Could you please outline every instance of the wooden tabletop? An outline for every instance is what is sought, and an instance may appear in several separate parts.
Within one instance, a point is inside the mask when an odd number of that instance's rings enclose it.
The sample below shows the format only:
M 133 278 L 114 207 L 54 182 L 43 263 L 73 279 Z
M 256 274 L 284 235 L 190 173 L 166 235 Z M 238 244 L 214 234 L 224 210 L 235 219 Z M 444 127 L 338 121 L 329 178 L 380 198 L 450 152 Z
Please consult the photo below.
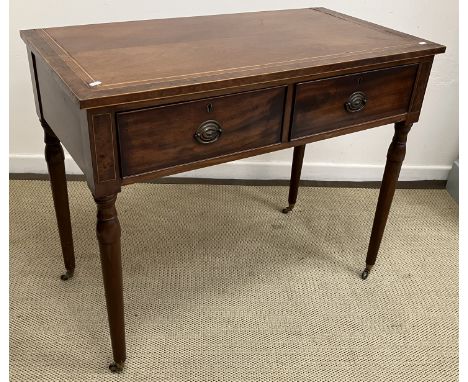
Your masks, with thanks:
M 180 92 L 199 91 L 259 82 L 268 77 L 285 78 L 328 71 L 353 62 L 358 65 L 424 56 L 442 52 L 446 49 L 441 45 L 357 19 L 322 8 L 304 9 L 248 13 L 86 25 L 21 31 L 21 36 L 34 53 L 46 61 L 81 108 L 104 106 L 128 100 L 139 100 L 174 94 Z

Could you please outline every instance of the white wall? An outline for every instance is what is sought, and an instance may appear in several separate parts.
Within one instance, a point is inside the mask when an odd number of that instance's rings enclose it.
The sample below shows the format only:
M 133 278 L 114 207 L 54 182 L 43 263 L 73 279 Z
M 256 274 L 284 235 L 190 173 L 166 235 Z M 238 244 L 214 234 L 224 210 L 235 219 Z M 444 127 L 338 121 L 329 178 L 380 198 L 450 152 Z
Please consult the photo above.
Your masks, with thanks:
M 25 47 L 19 36 L 19 30 L 23 29 L 128 20 L 228 13 L 263 10 L 322 6 L 446 45 L 448 50 L 445 54 L 436 56 L 420 120 L 413 128 L 408 140 L 408 151 L 400 180 L 445 179 L 453 161 L 458 155 L 458 4 L 457 0 L 437 1 L 412 0 L 376 1 L 360 0 L 350 1 L 252 0 L 244 2 L 206 0 L 162 2 L 147 0 L 83 0 L 79 1 L 43 0 L 13 0 L 10 4 L 10 172 L 46 172 L 43 156 L 42 131 L 35 112 Z M 333 180 L 380 180 L 387 148 L 393 133 L 392 125 L 308 145 L 306 150 L 302 179 Z M 281 179 L 288 178 L 292 153 L 291 149 L 195 171 L 185 175 L 194 176 L 236 178 Z M 70 173 L 81 173 L 69 156 L 66 169 Z

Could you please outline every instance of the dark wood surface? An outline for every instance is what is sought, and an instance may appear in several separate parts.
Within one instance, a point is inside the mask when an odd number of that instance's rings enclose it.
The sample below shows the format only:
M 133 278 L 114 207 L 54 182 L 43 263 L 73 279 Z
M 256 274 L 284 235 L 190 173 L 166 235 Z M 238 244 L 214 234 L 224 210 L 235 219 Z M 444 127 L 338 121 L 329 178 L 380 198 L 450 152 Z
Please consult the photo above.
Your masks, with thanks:
M 117 195 L 115 194 L 109 196 L 95 199 L 97 207 L 97 219 L 96 232 L 99 245 L 104 287 L 109 321 L 109 325 L 114 363 L 111 367 L 122 368 L 126 358 L 125 324 L 124 315 L 123 285 L 121 255 L 121 229 L 115 206 Z
M 414 122 L 418 121 L 423 101 L 425 94 L 428 81 L 431 70 L 434 56 L 427 60 L 422 60 L 419 65 L 417 77 L 412 96 L 409 112 L 406 119 L 407 122 Z
M 288 198 L 288 207 L 283 209 L 283 213 L 288 213 L 292 211 L 295 205 L 297 198 L 299 186 L 302 167 L 305 150 L 306 145 L 301 145 L 294 148 L 292 165 L 291 172 L 290 186 Z
M 61 279 L 66 280 L 73 276 L 75 267 L 74 247 L 68 197 L 67 183 L 65 175 L 64 153 L 59 140 L 49 127 L 45 121 L 41 121 L 44 130 L 45 156 L 49 174 L 52 194 L 56 216 L 62 252 L 66 272 Z
M 270 79 L 272 73 L 278 73 L 277 78 L 295 77 L 354 65 L 366 65 L 384 57 L 386 61 L 431 55 L 442 52 L 444 48 L 437 44 L 321 8 L 262 12 L 156 20 L 151 20 L 38 29 L 22 31 L 22 37 L 33 50 L 41 55 L 68 87 L 72 96 L 83 108 L 94 107 L 177 94 L 183 91 L 188 93 L 235 86 Z M 97 82 L 101 83 L 93 87 L 88 84 Z
M 123 177 L 197 161 L 204 159 L 243 151 L 259 147 L 280 143 L 285 93 L 286 89 L 282 87 L 228 96 L 206 99 L 199 101 L 121 113 L 117 114 L 117 121 L 121 155 L 121 165 Z M 201 125 L 208 121 L 217 121 L 222 129 L 222 132 L 217 140 L 211 143 L 199 143 L 193 136 Z
M 291 138 L 295 139 L 368 121 L 403 114 L 409 109 L 412 92 L 418 69 L 418 65 L 407 65 L 409 66 L 396 67 L 320 80 L 297 84 L 293 120 L 291 131 Z M 354 112 L 346 111 L 345 104 L 354 92 L 361 92 L 366 95 L 367 101 L 361 110 Z
M 395 124 L 395 133 L 387 153 L 387 159 L 377 205 L 366 260 L 366 271 L 370 271 L 375 263 L 382 239 L 390 209 L 401 168 L 406 152 L 406 148 L 407 136 L 413 124 L 403 122 Z
M 128 184 L 295 146 L 290 185 L 289 205 L 296 203 L 305 144 L 395 122 L 395 135 L 389 150 L 367 256 L 365 278 L 376 260 L 405 152 L 406 137 L 412 124 L 419 118 L 434 56 L 445 51 L 444 46 L 322 8 L 305 9 L 90 25 L 20 31 L 27 46 L 37 114 L 46 130 L 46 151 L 66 269 L 73 269 L 71 236 L 61 141 L 83 171 L 97 205 L 97 230 L 114 360 L 113 371 L 120 371 L 126 358 L 120 239 L 120 227 L 114 202 L 122 185 Z

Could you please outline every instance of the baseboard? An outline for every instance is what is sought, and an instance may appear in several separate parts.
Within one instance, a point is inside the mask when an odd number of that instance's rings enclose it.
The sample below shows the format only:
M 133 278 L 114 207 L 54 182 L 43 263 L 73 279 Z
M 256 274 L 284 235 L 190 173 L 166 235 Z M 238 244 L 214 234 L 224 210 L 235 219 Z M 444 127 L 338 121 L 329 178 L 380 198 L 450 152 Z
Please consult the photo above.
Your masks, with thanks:
M 9 173 L 19 174 L 23 173 L 32 174 L 47 174 L 47 168 L 44 156 L 36 154 L 9 154 Z M 78 175 L 83 174 L 81 170 L 72 158 L 68 154 L 65 157 L 65 165 L 67 174 Z
M 286 180 L 290 178 L 291 162 L 265 162 L 242 160 L 205 168 L 174 175 L 178 177 L 220 179 L 267 180 Z M 381 181 L 384 165 L 344 164 L 322 163 L 307 163 L 303 164 L 301 179 L 313 181 L 376 182 Z M 446 180 L 452 166 L 443 166 L 429 165 L 425 166 L 403 165 L 399 180 L 406 181 Z M 11 154 L 9 165 L 10 174 L 47 174 L 47 169 L 43 155 L 27 155 Z M 67 174 L 77 175 L 83 174 L 71 157 L 66 156 L 65 163 Z

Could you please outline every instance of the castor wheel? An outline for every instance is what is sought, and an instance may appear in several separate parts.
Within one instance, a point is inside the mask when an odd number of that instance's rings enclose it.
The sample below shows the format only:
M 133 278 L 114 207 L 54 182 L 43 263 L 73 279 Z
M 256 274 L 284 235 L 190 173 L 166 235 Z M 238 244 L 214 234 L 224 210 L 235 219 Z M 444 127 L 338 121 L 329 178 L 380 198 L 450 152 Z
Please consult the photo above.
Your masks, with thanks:
M 362 279 L 365 280 L 367 279 L 371 270 L 373 266 L 374 265 L 371 265 L 367 264 L 366 267 L 362 273 L 361 276 Z
M 292 211 L 294 207 L 294 204 L 290 204 L 290 205 L 282 210 L 282 213 L 286 214 Z
M 119 373 L 123 371 L 124 366 L 124 362 L 121 363 L 113 362 L 109 365 L 109 370 L 113 373 Z
M 74 272 L 72 271 L 67 270 L 66 273 L 61 275 L 60 277 L 62 281 L 65 281 L 69 279 L 73 276 Z

